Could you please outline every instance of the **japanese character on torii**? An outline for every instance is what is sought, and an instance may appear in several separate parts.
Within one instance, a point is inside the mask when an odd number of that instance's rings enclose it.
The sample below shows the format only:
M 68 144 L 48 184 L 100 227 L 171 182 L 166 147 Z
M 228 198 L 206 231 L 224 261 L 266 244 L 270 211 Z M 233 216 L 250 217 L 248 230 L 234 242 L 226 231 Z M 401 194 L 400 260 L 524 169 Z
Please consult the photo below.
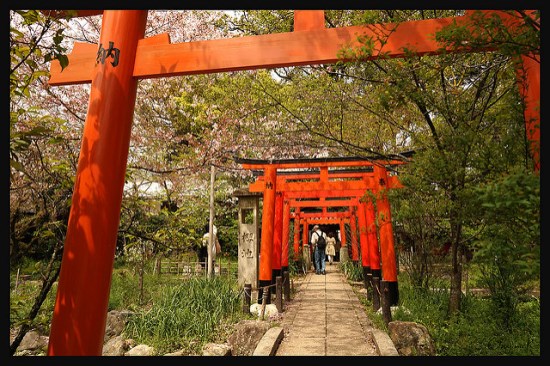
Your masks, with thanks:
M 404 48 L 413 49 L 420 55 L 441 53 L 440 45 L 430 36 L 454 21 L 467 21 L 469 16 L 404 22 L 397 27 L 389 25 L 354 26 L 337 28 L 325 28 L 324 10 L 296 10 L 294 16 L 294 28 L 292 32 L 171 44 L 167 34 L 144 38 L 148 10 L 77 10 L 77 16 L 103 15 L 99 45 L 77 43 L 69 57 L 69 65 L 62 71 L 58 62 L 52 62 L 50 85 L 65 85 L 91 82 L 91 91 L 76 176 L 48 348 L 48 355 L 101 355 L 106 322 L 112 272 L 124 182 L 138 79 L 315 64 L 326 64 L 339 62 L 338 53 L 342 47 L 358 45 L 357 35 L 365 35 L 378 39 L 376 29 L 392 28 L 391 32 L 383 45 L 376 41 L 378 51 L 369 58 L 374 60 L 382 53 L 391 57 L 405 57 Z M 539 170 L 539 156 L 540 54 L 533 58 L 523 57 L 526 84 L 520 84 L 520 89 L 526 98 L 525 120 L 536 170 Z

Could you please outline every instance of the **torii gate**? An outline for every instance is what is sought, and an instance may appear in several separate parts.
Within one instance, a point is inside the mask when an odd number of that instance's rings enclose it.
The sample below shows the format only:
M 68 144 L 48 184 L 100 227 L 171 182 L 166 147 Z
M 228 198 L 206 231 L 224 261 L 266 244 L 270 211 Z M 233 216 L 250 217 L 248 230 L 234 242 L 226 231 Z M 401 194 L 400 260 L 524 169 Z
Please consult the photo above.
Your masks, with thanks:
M 387 160 L 380 159 L 375 163 L 371 158 L 350 158 L 292 159 L 271 160 L 237 159 L 244 169 L 255 170 L 263 170 L 263 175 L 257 177 L 256 181 L 249 185 L 249 192 L 263 192 L 262 232 L 258 288 L 269 286 L 280 272 L 285 264 L 281 260 L 285 260 L 288 267 L 288 256 L 282 256 L 282 252 L 288 253 L 288 229 L 283 229 L 289 215 L 282 215 L 291 208 L 284 208 L 284 194 L 292 194 L 295 198 L 304 195 L 310 197 L 337 197 L 350 196 L 358 199 L 363 197 L 368 190 L 380 195 L 377 204 L 380 227 L 379 226 L 383 282 L 388 285 L 388 299 L 394 306 L 398 300 L 397 275 L 390 211 L 385 189 L 402 187 L 396 176 L 387 176 L 386 166 L 400 165 L 406 163 L 401 160 Z M 371 264 L 379 278 L 380 272 L 380 262 L 372 202 L 369 208 L 369 218 L 371 225 L 367 225 L 367 202 L 360 202 L 358 215 L 360 228 L 362 262 L 365 275 L 371 272 Z M 306 215 L 321 224 L 331 222 L 336 213 L 328 213 L 325 208 L 322 213 L 313 213 Z M 354 220 L 351 219 L 353 259 L 358 260 L 357 244 L 353 235 L 356 228 Z M 372 172 L 358 171 L 340 171 L 336 168 L 372 167 Z M 284 172 L 284 169 L 295 169 L 316 168 L 320 171 Z M 323 206 L 325 203 L 307 201 L 303 204 Z M 303 243 L 308 241 L 306 231 L 304 229 Z M 260 290 L 258 296 L 259 302 L 263 294 Z M 329 167 L 335 169 L 329 172 Z
M 405 57 L 405 49 L 414 49 L 421 55 L 441 53 L 440 44 L 428 37 L 455 21 L 466 24 L 470 16 L 403 22 L 396 28 L 391 25 L 357 26 L 325 29 L 324 10 L 296 10 L 294 16 L 294 28 L 292 32 L 172 44 L 166 34 L 144 38 L 148 10 L 82 10 L 77 12 L 78 16 L 103 14 L 99 46 L 76 43 L 69 57 L 69 65 L 62 71 L 58 61 L 51 62 L 49 85 L 65 85 L 91 82 L 91 91 L 74 188 L 48 348 L 48 355 L 101 355 L 124 182 L 138 79 L 314 64 L 337 63 L 337 52 L 345 45 L 358 46 L 357 36 L 362 35 L 373 38 L 377 51 L 368 59 L 375 59 L 381 55 L 393 57 Z M 525 116 L 527 133 L 536 170 L 539 170 L 539 153 L 540 55 L 522 57 L 524 69 L 518 70 L 518 82 L 526 103 Z M 377 36 L 390 28 L 395 28 L 382 45 Z M 274 179 L 274 171 L 268 170 L 267 175 Z M 497 12 L 503 18 L 510 19 L 505 13 Z M 510 27 L 517 26 L 510 20 Z
M 358 226 L 360 234 L 359 236 L 364 283 L 369 297 L 373 302 L 373 308 L 376 312 L 380 307 L 380 293 L 382 292 L 385 301 L 391 305 L 397 305 L 399 297 L 397 283 L 397 278 L 388 281 L 387 276 L 381 281 L 382 276 L 380 252 L 375 221 L 376 214 L 372 201 L 364 199 L 364 191 L 331 191 L 330 195 L 324 194 L 318 201 L 310 200 L 303 201 L 295 199 L 290 200 L 290 207 L 320 207 L 324 211 L 304 214 L 299 212 L 289 215 L 283 216 L 282 253 L 288 253 L 288 224 L 289 216 L 303 221 L 303 243 L 309 242 L 307 226 L 312 223 L 323 224 L 336 223 L 340 225 L 342 247 L 346 247 L 346 236 L 343 223 L 349 223 L 351 232 L 352 260 L 357 262 L 359 254 L 356 231 Z M 386 272 L 390 266 L 390 273 L 397 275 L 395 263 L 387 260 L 394 256 L 393 231 L 387 231 L 391 226 L 389 204 L 384 191 L 378 195 L 379 221 L 383 226 L 385 231 L 380 237 L 384 242 L 381 246 L 386 254 L 383 258 L 386 262 Z M 385 168 L 374 169 L 370 174 L 376 173 L 377 183 L 385 183 L 386 178 L 388 182 L 387 188 L 399 188 L 403 187 L 395 175 L 384 177 Z M 306 171 L 298 175 L 289 175 L 285 172 L 283 177 L 277 175 L 277 184 L 284 179 L 289 180 L 293 178 L 311 179 L 318 176 Z M 342 173 L 336 171 L 331 173 L 331 179 L 358 177 L 366 178 L 365 173 L 348 172 Z M 285 205 L 289 196 L 303 198 L 304 193 L 311 197 L 315 197 L 315 192 L 310 191 L 298 192 L 297 191 L 284 193 Z M 294 256 L 296 257 L 299 245 L 298 240 L 298 225 L 295 221 L 294 250 Z M 348 211 L 327 212 L 327 207 L 346 207 Z M 283 272 L 286 258 L 286 263 L 288 267 L 288 256 L 282 256 Z M 337 200 L 326 200 L 327 196 L 341 198 Z M 373 192 L 380 193 L 380 187 L 373 190 Z M 380 291 L 381 284 L 388 291 Z M 275 232 L 274 245 L 275 250 L 277 235 Z M 278 274 L 273 269 L 273 279 Z M 350 196 L 345 199 L 341 197 Z M 391 246 L 389 251 L 387 245 Z
M 310 190 L 306 189 L 302 191 L 284 191 L 282 184 L 287 182 L 316 179 L 320 178 L 319 173 L 314 173 L 306 171 L 299 171 L 295 172 L 289 171 L 283 171 L 277 173 L 277 187 L 279 192 L 284 192 L 283 202 L 284 202 L 282 226 L 282 237 L 285 238 L 288 233 L 288 212 L 290 208 L 309 207 L 344 207 L 354 203 L 349 201 L 341 201 L 345 197 L 352 198 L 355 200 L 364 195 L 365 191 L 360 189 L 356 190 L 350 189 L 343 191 L 338 191 L 332 190 L 328 191 Z M 333 180 L 338 179 L 373 179 L 373 171 L 371 163 L 365 163 L 372 168 L 367 172 L 363 170 L 345 170 L 331 171 L 328 178 Z M 298 198 L 304 199 L 309 198 L 317 198 L 323 200 L 327 198 L 340 198 L 340 202 L 335 200 L 321 202 L 317 201 L 312 202 L 310 201 L 297 201 Z M 263 176 L 257 178 L 257 185 L 262 184 Z M 296 235 L 295 244 L 295 256 L 298 250 L 297 245 L 298 238 Z M 263 192 L 262 185 L 257 192 Z M 286 206 L 290 198 L 290 207 Z M 324 169 L 322 174 L 326 174 Z M 256 189 L 253 185 L 252 190 Z M 276 223 L 280 222 L 276 219 Z

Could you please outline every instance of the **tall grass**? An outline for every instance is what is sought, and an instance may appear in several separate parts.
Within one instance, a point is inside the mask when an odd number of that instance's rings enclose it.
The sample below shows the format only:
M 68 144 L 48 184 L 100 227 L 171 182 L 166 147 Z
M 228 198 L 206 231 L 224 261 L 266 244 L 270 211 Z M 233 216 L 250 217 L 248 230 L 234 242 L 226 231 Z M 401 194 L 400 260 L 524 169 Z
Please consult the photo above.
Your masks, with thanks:
M 203 345 L 208 342 L 225 341 L 224 329 L 229 329 L 228 325 L 251 316 L 242 312 L 243 295 L 234 279 L 216 276 L 210 279 L 202 277 L 195 277 L 184 281 L 177 285 L 164 285 L 159 293 L 160 295 L 150 307 L 140 310 L 135 316 L 131 317 L 124 331 L 126 337 L 154 347 L 160 353 L 164 353 L 182 349 L 189 354 L 198 354 Z
M 490 299 L 473 295 L 464 295 L 461 312 L 452 317 L 448 317 L 448 308 L 449 294 L 446 288 L 430 289 L 424 289 L 411 286 L 405 282 L 399 284 L 399 307 L 392 312 L 392 320 L 410 321 L 422 324 L 427 328 L 434 341 L 438 356 L 540 356 L 540 300 L 533 298 L 522 303 L 521 308 L 509 322 L 512 326 L 508 327 L 496 317 L 493 303 Z M 376 326 L 382 329 L 386 328 L 382 321 L 382 316 L 372 311 L 372 305 L 369 301 L 361 299 Z

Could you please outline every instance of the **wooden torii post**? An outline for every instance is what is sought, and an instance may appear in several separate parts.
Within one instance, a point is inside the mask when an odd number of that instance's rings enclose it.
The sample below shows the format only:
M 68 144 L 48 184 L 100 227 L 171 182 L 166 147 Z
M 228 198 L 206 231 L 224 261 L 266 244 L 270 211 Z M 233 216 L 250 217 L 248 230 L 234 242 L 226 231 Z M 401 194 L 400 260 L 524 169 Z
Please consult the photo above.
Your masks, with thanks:
M 420 55 L 441 53 L 442 49 L 432 36 L 453 21 L 468 23 L 469 16 L 404 22 L 397 25 L 381 24 L 368 27 L 358 26 L 325 29 L 324 10 L 296 10 L 294 16 L 294 30 L 290 32 L 234 38 L 171 44 L 167 34 L 144 38 L 148 10 L 79 10 L 77 16 L 103 15 L 99 45 L 76 43 L 69 57 L 69 64 L 63 71 L 57 60 L 51 63 L 49 84 L 53 86 L 86 83 L 92 83 L 77 170 L 48 347 L 48 355 L 101 355 L 124 182 L 138 79 L 314 64 L 329 64 L 339 62 L 338 51 L 345 46 L 360 46 L 356 37 L 363 36 L 373 39 L 376 51 L 369 59 L 384 57 L 406 57 L 406 49 L 413 49 Z M 527 83 L 521 82 L 521 89 L 527 101 L 525 113 L 528 138 L 532 145 L 533 158 L 538 170 L 540 82 L 540 57 L 535 55 L 536 60 L 524 57 L 525 68 L 520 71 Z M 275 195 L 268 186 L 264 195 L 264 204 L 274 205 Z M 273 217 L 263 217 L 270 232 L 262 231 L 272 237 Z M 275 184 L 275 173 L 268 168 L 266 172 L 267 183 Z M 383 43 L 379 38 L 388 28 L 393 30 Z

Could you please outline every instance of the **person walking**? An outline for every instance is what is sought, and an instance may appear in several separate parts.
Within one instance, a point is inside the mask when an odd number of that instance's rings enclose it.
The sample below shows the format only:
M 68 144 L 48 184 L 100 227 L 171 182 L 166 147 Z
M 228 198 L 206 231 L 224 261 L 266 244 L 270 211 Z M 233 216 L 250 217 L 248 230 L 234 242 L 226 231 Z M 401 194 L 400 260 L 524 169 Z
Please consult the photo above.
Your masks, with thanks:
M 201 245 L 200 257 L 199 259 L 203 268 L 205 268 L 208 257 L 209 232 L 209 227 L 208 223 L 205 227 L 205 233 L 203 236 Z M 221 246 L 217 234 L 217 227 L 213 224 L 213 232 L 214 240 L 213 240 L 211 253 L 212 257 L 212 264 L 215 269 L 216 262 L 216 255 L 221 253 Z
M 325 268 L 325 262 L 326 258 L 325 254 L 326 246 L 326 240 L 327 238 L 325 233 L 320 229 L 319 225 L 315 225 L 314 228 L 311 239 L 311 243 L 314 250 L 314 259 L 316 266 L 316 274 L 321 274 L 326 275 Z
M 334 232 L 330 232 L 327 239 L 326 240 L 326 246 L 325 253 L 328 259 L 329 265 L 332 265 L 336 252 L 336 240 Z
M 309 246 L 310 258 L 312 259 L 312 263 L 314 268 L 315 273 L 319 272 L 318 271 L 316 258 L 315 260 L 315 250 L 314 245 L 312 242 L 312 238 L 314 230 L 313 227 L 309 232 L 308 234 L 309 240 L 310 245 Z

